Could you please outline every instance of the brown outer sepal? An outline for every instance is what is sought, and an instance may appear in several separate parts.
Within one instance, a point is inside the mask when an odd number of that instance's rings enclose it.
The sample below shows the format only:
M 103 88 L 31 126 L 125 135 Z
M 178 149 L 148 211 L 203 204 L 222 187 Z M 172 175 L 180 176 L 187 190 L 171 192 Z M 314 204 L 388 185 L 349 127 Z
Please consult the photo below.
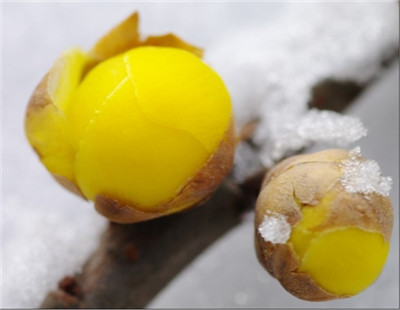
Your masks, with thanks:
M 133 223 L 147 220 L 173 213 L 198 205 L 208 199 L 210 195 L 214 192 L 229 172 L 232 166 L 235 143 L 233 120 L 231 120 L 227 130 L 217 149 L 210 158 L 182 188 L 175 198 L 159 205 L 153 209 L 149 210 L 135 204 L 114 197 L 110 194 L 100 194 L 95 197 L 95 207 L 98 212 L 106 217 L 111 221 L 119 223 Z
M 63 176 L 53 173 L 52 174 L 53 178 L 62 186 L 66 189 L 75 194 L 78 196 L 79 196 L 85 200 L 87 200 L 87 199 L 82 192 L 78 186 L 78 185 L 73 182 L 67 178 Z
M 171 33 L 163 35 L 152 36 L 148 36 L 145 40 L 141 40 L 139 28 L 139 14 L 135 12 L 113 28 L 105 35 L 100 39 L 96 43 L 89 53 L 89 60 L 84 69 L 83 76 L 99 63 L 114 56 L 125 52 L 133 48 L 143 46 L 151 46 L 172 47 L 185 50 L 194 54 L 201 58 L 203 54 L 203 49 L 190 44 L 181 39 L 177 36 Z
M 35 110 L 40 109 L 44 107 L 49 104 L 52 104 L 50 97 L 47 90 L 48 81 L 50 73 L 49 71 L 41 80 L 35 89 L 29 100 L 27 107 L 26 114 L 26 118 L 28 118 L 29 114 L 34 113 L 35 113 Z M 27 125 L 26 123 L 25 121 L 25 125 Z
M 151 46 L 172 47 L 182 49 L 192 53 L 196 55 L 201 58 L 202 57 L 204 53 L 203 49 L 200 48 L 190 44 L 184 41 L 177 36 L 171 33 L 168 34 L 156 36 L 148 36 L 144 41 L 140 43 L 140 45 L 147 46 Z
M 92 68 L 100 62 L 124 52 L 139 45 L 140 40 L 139 27 L 139 16 L 137 12 L 134 13 L 113 28 L 105 35 L 100 39 L 96 43 L 88 53 L 90 60 L 86 65 L 84 71 L 84 76 Z
M 121 203 L 119 200 L 108 197 L 100 194 L 95 196 L 95 209 L 109 220 L 118 223 L 123 224 L 139 222 L 149 220 L 158 217 L 162 216 L 164 214 L 156 213 L 144 212 L 137 209 L 134 209 L 125 203 Z

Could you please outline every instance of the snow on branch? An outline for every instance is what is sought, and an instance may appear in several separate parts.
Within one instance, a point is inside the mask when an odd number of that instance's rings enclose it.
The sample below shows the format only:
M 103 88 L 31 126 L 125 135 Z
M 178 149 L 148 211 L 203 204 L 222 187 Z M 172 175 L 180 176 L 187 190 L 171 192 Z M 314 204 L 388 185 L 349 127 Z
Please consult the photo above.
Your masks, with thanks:
M 345 146 L 356 141 L 366 134 L 366 130 L 360 121 L 351 117 L 345 117 L 333 112 L 309 111 L 308 104 L 312 98 L 312 88 L 324 79 L 342 80 L 364 84 L 378 73 L 383 60 L 397 52 L 399 32 L 398 3 L 358 3 L 301 3 L 288 6 L 276 22 L 270 22 L 253 29 L 246 29 L 228 38 L 206 55 L 210 61 L 222 75 L 227 84 L 233 99 L 237 124 L 242 126 L 251 121 L 258 120 L 258 125 L 253 139 L 258 149 L 255 154 L 250 155 L 247 147 L 238 148 L 239 154 L 236 161 L 236 174 L 238 179 L 243 179 L 243 166 L 249 166 L 250 161 L 255 165 L 271 166 L 278 160 L 315 142 L 321 142 L 336 146 Z

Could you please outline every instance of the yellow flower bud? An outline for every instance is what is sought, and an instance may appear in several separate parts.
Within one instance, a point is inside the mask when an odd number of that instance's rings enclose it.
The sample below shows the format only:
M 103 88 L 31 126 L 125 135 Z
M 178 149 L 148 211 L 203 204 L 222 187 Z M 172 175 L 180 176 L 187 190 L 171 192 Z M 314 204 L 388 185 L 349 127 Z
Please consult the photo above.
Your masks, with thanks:
M 172 34 L 140 40 L 137 30 L 138 15 L 134 14 L 100 40 L 90 52 L 86 53 L 77 48 L 72 48 L 64 52 L 38 86 L 31 98 L 26 114 L 26 131 L 29 141 L 39 155 L 43 163 L 61 184 L 87 199 L 95 201 L 96 209 L 111 220 L 124 223 L 141 221 L 182 210 L 205 200 L 216 188 L 230 170 L 233 159 L 234 142 L 233 123 L 230 98 L 225 86 L 219 76 L 199 58 L 201 50 L 186 43 Z
M 319 301 L 352 296 L 363 290 L 376 280 L 384 265 L 389 251 L 389 244 L 393 223 L 393 212 L 388 194 L 391 180 L 380 176 L 379 168 L 375 162 L 364 159 L 358 152 L 333 149 L 311 154 L 292 157 L 277 165 L 266 177 L 256 205 L 255 231 L 256 249 L 259 260 L 271 275 L 278 279 L 285 289 L 299 298 L 312 301 Z

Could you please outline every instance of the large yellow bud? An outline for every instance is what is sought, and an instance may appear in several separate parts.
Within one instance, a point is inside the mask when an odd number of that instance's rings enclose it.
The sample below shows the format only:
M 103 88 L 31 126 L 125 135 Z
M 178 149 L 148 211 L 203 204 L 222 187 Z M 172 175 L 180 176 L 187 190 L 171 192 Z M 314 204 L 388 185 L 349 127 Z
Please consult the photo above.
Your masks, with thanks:
M 136 222 L 175 212 L 200 203 L 212 193 L 230 170 L 232 164 L 234 145 L 232 112 L 229 94 L 219 76 L 199 58 L 200 50 L 171 35 L 150 38 L 141 42 L 135 34 L 127 35 L 127 26 L 137 27 L 137 15 L 133 15 L 99 42 L 88 55 L 76 48 L 65 51 L 34 92 L 27 110 L 26 129 L 28 138 L 46 167 L 63 185 L 86 198 L 95 201 L 96 209 L 111 220 L 119 222 Z

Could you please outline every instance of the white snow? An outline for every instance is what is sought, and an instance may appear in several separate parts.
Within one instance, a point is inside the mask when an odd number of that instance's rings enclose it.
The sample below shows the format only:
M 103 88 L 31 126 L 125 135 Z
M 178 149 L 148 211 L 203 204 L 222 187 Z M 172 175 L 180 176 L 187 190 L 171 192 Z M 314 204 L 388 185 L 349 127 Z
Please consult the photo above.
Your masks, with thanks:
M 349 152 L 349 159 L 341 161 L 341 164 L 343 171 L 341 182 L 347 192 L 353 193 L 356 192 L 365 194 L 376 193 L 383 196 L 389 196 L 392 184 L 392 180 L 391 177 L 384 177 L 377 162 L 373 160 L 364 160 L 361 156 L 361 152 L 360 147 L 357 147 Z
M 247 143 L 239 143 L 235 149 L 234 166 L 234 177 L 236 181 L 240 183 L 246 180 L 250 176 L 254 175 L 262 169 L 263 167 L 259 157 L 251 146 Z
M 352 117 L 343 115 L 330 111 L 320 111 L 313 109 L 303 113 L 301 117 L 290 113 L 283 115 L 279 115 L 279 112 L 272 111 L 273 116 L 269 120 L 268 126 L 272 137 L 278 138 L 273 142 L 274 148 L 268 152 L 269 156 L 260 156 L 263 161 L 264 165 L 268 166 L 272 164 L 271 160 L 279 160 L 290 151 L 297 150 L 315 143 L 323 143 L 329 145 L 334 145 L 344 147 L 366 135 L 367 131 L 359 119 Z M 265 138 L 264 133 L 258 132 L 259 135 L 256 135 L 256 139 L 260 140 Z
M 258 231 L 261 235 L 265 241 L 270 242 L 276 244 L 285 244 L 290 236 L 291 230 L 291 226 L 287 221 L 287 217 L 282 214 L 276 214 L 268 212 L 264 217 L 263 221 L 259 227 L 258 226 Z
M 239 127 L 254 119 L 260 120 L 254 139 L 260 149 L 257 154 L 264 165 L 270 166 L 283 157 L 312 143 L 323 142 L 335 146 L 345 146 L 357 140 L 365 134 L 365 130 L 358 119 L 349 117 L 341 118 L 340 114 L 315 111 L 308 112 L 307 104 L 310 99 L 310 91 L 314 85 L 326 78 L 363 82 L 368 81 L 379 68 L 382 57 L 389 51 L 394 51 L 398 43 L 398 4 L 394 3 L 300 3 L 287 5 L 276 23 L 259 24 L 257 28 L 244 29 L 228 38 L 213 50 L 208 51 L 207 58 L 222 76 L 232 94 L 237 123 Z
M 40 305 L 47 291 L 56 289 L 56 285 L 64 276 L 73 275 L 80 270 L 86 260 L 99 244 L 100 234 L 106 228 L 106 220 L 96 214 L 90 205 L 69 206 L 73 209 L 81 208 L 76 218 L 71 214 L 66 214 L 65 210 L 57 209 L 58 203 L 54 201 L 54 205 L 36 205 L 31 202 L 28 206 L 17 196 L 10 196 L 3 204 L 8 207 L 4 209 L 2 221 L 7 230 L 7 235 L 3 239 L 3 273 L 4 280 L 2 289 L 4 306 L 31 307 Z

